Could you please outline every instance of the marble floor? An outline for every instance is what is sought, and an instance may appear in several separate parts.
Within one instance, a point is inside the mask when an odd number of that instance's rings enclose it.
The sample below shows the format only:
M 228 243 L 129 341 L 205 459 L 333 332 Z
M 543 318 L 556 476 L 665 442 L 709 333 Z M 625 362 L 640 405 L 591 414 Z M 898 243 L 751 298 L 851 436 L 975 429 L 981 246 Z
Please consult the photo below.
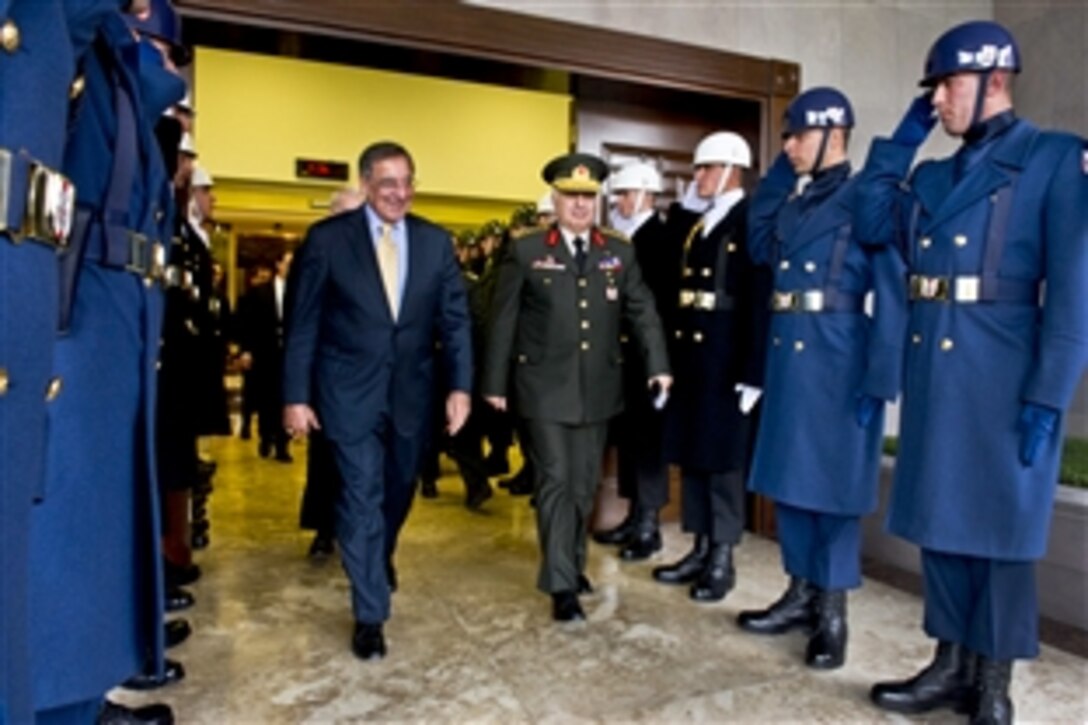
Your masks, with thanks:
M 872 581 L 850 599 L 851 640 L 847 666 L 830 674 L 810 671 L 801 663 L 804 641 L 800 635 L 765 639 L 744 634 L 732 624 L 736 611 L 773 601 L 784 585 L 775 543 L 752 536 L 739 549 L 737 587 L 722 604 L 695 605 L 681 588 L 666 588 L 650 580 L 651 563 L 621 564 L 610 549 L 593 545 L 588 573 L 598 591 L 584 601 L 589 621 L 573 629 L 553 625 L 548 599 L 533 589 L 537 559 L 533 516 L 527 500 L 498 492 L 479 514 L 463 508 L 461 482 L 446 468 L 437 500 L 418 499 L 403 536 L 397 562 L 401 583 L 386 630 L 390 655 L 380 662 L 359 662 L 350 651 L 351 620 L 348 585 L 336 558 L 314 564 L 305 557 L 310 535 L 297 529 L 297 511 L 305 470 L 301 446 L 291 466 L 257 458 L 254 444 L 231 439 L 213 442 L 208 449 L 220 465 L 211 502 L 212 544 L 197 557 L 205 576 L 192 588 L 199 603 L 186 613 L 196 633 L 169 655 L 183 662 L 189 674 L 183 682 L 146 695 L 120 691 L 114 696 L 130 704 L 169 701 L 182 723 L 307 723 L 381 721 L 444 722 L 844 722 L 911 721 L 874 710 L 865 695 L 873 680 L 909 675 L 928 660 L 932 645 L 919 631 L 921 608 L 917 597 Z M 1088 660 L 1047 647 L 1037 661 L 1017 666 L 1013 690 L 1021 722 L 1088 722 Z M 673 524 L 666 527 L 663 561 L 682 555 L 689 542 Z M 962 719 L 944 711 L 927 722 L 956 722 Z

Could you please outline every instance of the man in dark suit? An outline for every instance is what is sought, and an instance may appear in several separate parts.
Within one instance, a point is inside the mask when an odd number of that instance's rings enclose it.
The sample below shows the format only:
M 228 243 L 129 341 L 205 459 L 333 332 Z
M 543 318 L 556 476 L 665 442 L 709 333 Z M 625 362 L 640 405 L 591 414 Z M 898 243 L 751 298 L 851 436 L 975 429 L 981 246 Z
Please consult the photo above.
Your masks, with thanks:
M 600 476 L 608 420 L 623 409 L 623 362 L 620 344 L 620 325 L 626 321 L 637 338 L 645 360 L 646 382 L 667 391 L 671 383 L 663 333 L 651 293 L 644 283 L 631 244 L 594 226 L 600 184 L 608 172 L 604 161 L 589 154 L 571 154 L 554 159 L 543 171 L 544 180 L 553 186 L 558 223 L 513 241 L 501 265 L 492 311 L 492 320 L 482 390 L 488 402 L 503 411 L 511 394 L 527 435 L 527 452 L 535 473 L 538 531 L 543 558 L 537 587 L 553 596 L 553 619 L 563 622 L 585 619 L 576 595 L 591 589 L 584 572 L 586 557 L 586 528 Z
M 322 427 L 332 448 L 343 486 L 337 506 L 337 528 L 343 563 L 350 580 L 356 624 L 352 647 L 360 659 L 380 658 L 386 653 L 382 627 L 390 612 L 390 589 L 396 585 L 392 559 L 398 534 L 410 507 L 420 457 L 430 426 L 433 385 L 444 384 L 450 392 L 445 403 L 449 433 L 456 434 L 469 414 L 472 371 L 471 332 L 465 291 L 447 231 L 408 213 L 414 194 L 414 163 L 407 149 L 391 141 L 369 145 L 360 157 L 359 170 L 368 200 L 361 210 L 323 220 L 309 229 L 289 284 L 284 371 L 284 427 L 290 435 L 303 435 Z M 435 383 L 436 336 L 441 345 L 445 380 Z
M 290 463 L 292 459 L 288 452 L 288 439 L 281 424 L 284 332 L 283 322 L 285 307 L 286 282 L 293 255 L 291 251 L 282 251 L 276 261 L 274 276 L 268 284 L 255 287 L 246 297 L 244 307 L 240 312 L 242 323 L 239 332 L 243 366 L 250 369 L 249 382 L 256 397 L 256 408 L 258 416 L 259 454 L 265 458 L 274 451 L 276 460 Z

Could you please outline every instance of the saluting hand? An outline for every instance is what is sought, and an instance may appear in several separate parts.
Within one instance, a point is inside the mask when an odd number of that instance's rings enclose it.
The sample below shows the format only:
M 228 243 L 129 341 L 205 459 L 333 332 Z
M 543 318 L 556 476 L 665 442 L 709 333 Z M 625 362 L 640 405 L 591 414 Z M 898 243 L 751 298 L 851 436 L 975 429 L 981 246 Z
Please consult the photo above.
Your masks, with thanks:
M 284 430 L 290 437 L 295 438 L 307 435 L 312 431 L 321 429 L 317 416 L 313 409 L 308 404 L 289 404 L 284 407 L 283 422 Z
M 451 436 L 456 435 L 464 425 L 471 411 L 471 403 L 470 396 L 466 393 L 462 391 L 454 391 L 449 394 L 446 404 L 447 426 L 447 433 Z

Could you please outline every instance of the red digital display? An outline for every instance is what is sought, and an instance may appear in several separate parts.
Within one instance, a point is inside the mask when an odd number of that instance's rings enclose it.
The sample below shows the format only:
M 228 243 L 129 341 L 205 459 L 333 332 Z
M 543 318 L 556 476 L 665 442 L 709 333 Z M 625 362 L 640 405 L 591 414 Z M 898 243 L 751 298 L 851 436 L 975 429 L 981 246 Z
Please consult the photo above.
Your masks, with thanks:
M 343 162 L 296 158 L 296 178 L 303 178 L 329 180 L 345 182 L 349 180 L 350 170 L 349 165 Z

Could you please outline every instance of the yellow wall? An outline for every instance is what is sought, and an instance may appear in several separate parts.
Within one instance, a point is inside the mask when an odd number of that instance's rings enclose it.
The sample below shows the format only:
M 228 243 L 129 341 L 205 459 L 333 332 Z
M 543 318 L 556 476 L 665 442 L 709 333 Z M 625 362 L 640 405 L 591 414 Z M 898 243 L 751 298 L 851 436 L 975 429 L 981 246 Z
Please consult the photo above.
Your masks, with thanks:
M 548 159 L 568 150 L 570 96 L 197 47 L 195 63 L 196 141 L 201 163 L 214 175 L 218 184 L 254 181 L 296 185 L 294 159 L 300 157 L 348 162 L 353 170 L 363 146 L 378 139 L 393 139 L 405 145 L 415 157 L 420 197 L 461 197 L 507 203 L 538 198 L 542 187 L 539 171 Z M 327 198 L 327 185 L 318 185 L 314 196 Z M 302 182 L 302 188 L 315 189 L 313 182 Z

